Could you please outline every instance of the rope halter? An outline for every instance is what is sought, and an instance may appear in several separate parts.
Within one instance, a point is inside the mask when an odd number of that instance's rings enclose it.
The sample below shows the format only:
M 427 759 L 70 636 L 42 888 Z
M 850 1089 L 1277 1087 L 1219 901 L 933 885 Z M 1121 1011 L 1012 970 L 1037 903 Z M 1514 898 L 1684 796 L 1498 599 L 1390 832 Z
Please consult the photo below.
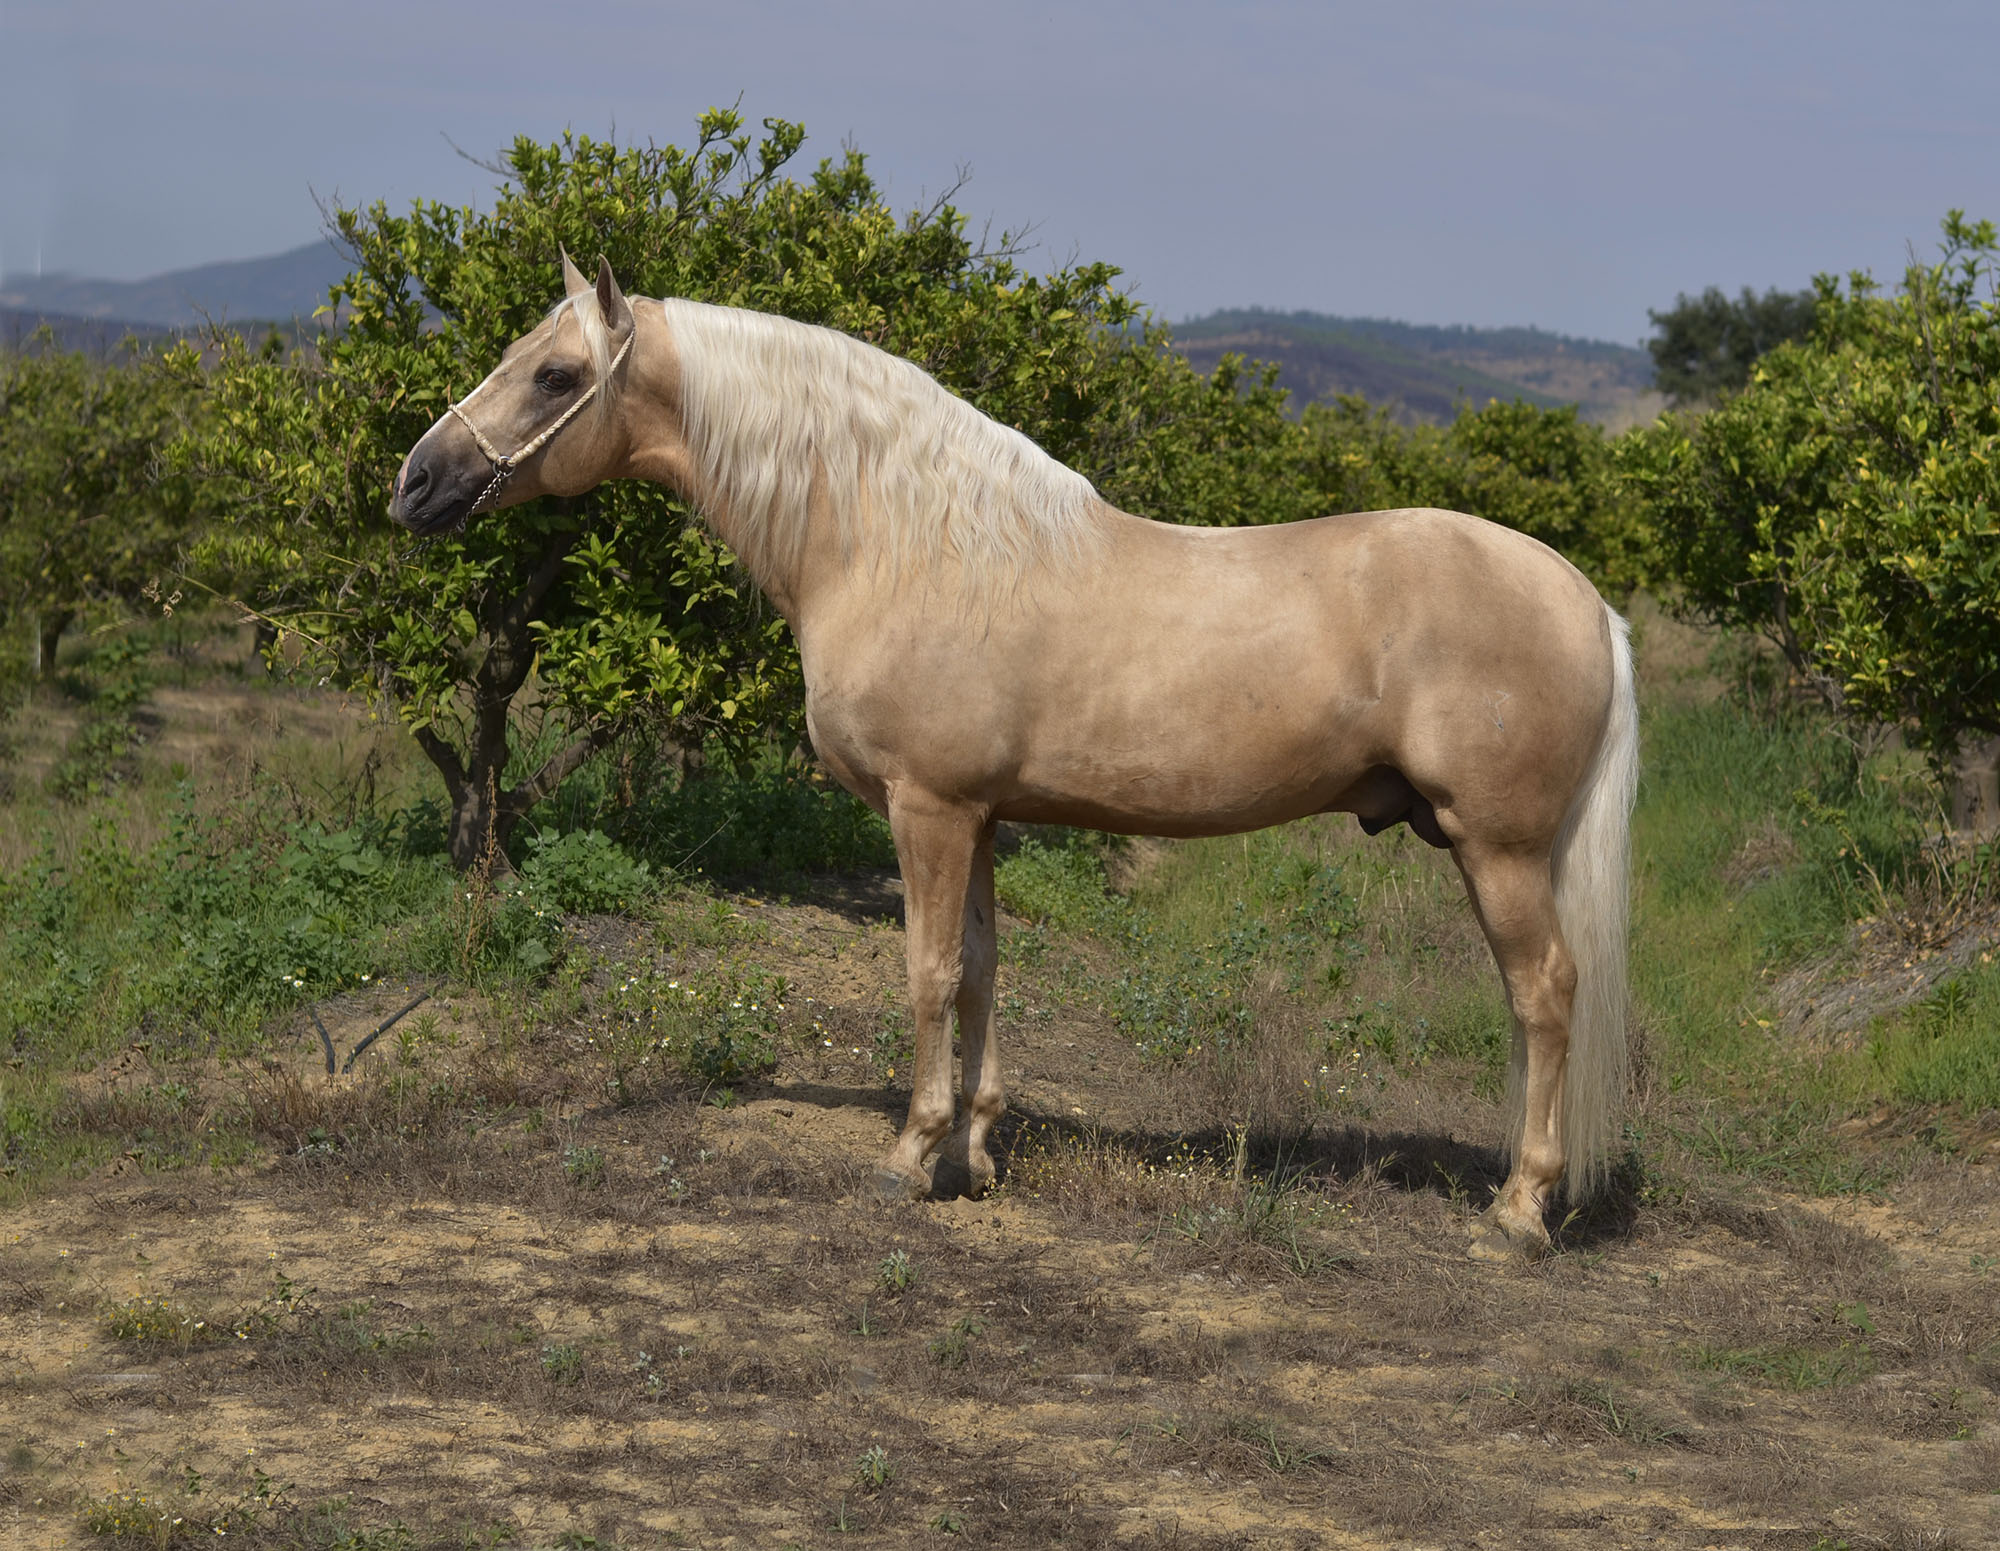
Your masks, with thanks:
M 471 399 L 448 403 L 446 410 L 463 424 L 493 469 L 493 476 L 457 524 L 461 532 L 467 519 L 496 500 L 520 465 L 540 451 L 594 398 L 627 357 L 637 333 L 636 326 L 620 348 L 603 377 L 593 382 L 580 397 L 551 424 L 523 446 L 511 454 L 501 454 L 461 407 Z

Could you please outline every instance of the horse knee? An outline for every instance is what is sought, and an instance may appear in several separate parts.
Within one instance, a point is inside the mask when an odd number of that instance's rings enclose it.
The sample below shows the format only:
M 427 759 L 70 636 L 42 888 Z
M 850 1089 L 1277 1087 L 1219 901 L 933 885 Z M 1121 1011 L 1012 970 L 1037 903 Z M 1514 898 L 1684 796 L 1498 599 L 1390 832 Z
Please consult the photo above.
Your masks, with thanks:
M 967 978 L 963 952 L 953 951 L 919 956 L 912 950 L 909 979 L 912 1014 L 921 1024 L 947 1018 Z

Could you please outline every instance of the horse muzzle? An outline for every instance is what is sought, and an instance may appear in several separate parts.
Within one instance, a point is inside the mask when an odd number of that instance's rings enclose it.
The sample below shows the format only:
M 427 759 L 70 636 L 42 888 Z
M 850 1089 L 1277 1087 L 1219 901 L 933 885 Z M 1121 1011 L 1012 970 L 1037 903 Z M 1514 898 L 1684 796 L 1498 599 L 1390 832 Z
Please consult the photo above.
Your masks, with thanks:
M 391 519 L 418 536 L 430 536 L 464 527 L 487 481 L 486 470 L 457 468 L 427 455 L 421 445 L 411 451 L 398 473 L 388 511 Z

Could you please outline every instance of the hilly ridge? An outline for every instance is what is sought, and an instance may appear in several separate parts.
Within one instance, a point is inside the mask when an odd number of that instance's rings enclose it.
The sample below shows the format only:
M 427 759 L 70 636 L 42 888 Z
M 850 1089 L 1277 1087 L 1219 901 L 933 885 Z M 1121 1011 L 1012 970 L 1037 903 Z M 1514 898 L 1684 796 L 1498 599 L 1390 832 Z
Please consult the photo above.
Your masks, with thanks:
M 1615 430 L 1653 417 L 1664 402 L 1653 389 L 1653 362 L 1642 349 L 1529 328 L 1442 327 L 1305 312 L 1230 309 L 1174 326 L 1174 343 L 1199 370 L 1210 371 L 1227 352 L 1273 364 L 1297 404 L 1357 393 L 1406 423 L 1449 421 L 1462 404 L 1519 398 L 1545 406 L 1577 404 L 1585 416 Z M 52 326 L 58 346 L 108 354 L 129 331 L 147 340 L 213 320 L 235 322 L 308 320 L 349 266 L 333 243 L 321 239 L 277 255 L 191 267 L 136 281 L 95 280 L 65 273 L 0 278 L 0 348 L 19 348 L 44 321 Z
M 188 329 L 209 320 L 239 322 L 252 319 L 282 322 L 311 315 L 325 300 L 328 289 L 349 271 L 349 262 L 329 241 L 319 240 L 279 254 L 256 259 L 221 262 L 174 271 L 136 281 L 104 281 L 61 272 L 39 277 L 16 272 L 0 279 L 0 308 L 12 313 L 151 326 L 158 329 Z
M 1228 352 L 1279 367 L 1278 381 L 1300 404 L 1354 393 L 1383 406 L 1404 423 L 1448 422 L 1461 406 L 1518 398 L 1547 407 L 1576 403 L 1585 417 L 1615 430 L 1653 417 L 1664 403 L 1653 387 L 1653 361 L 1644 349 L 1562 335 L 1537 328 L 1421 325 L 1314 313 L 1238 309 L 1221 311 L 1173 326 L 1174 343 L 1197 368 L 1208 371 Z

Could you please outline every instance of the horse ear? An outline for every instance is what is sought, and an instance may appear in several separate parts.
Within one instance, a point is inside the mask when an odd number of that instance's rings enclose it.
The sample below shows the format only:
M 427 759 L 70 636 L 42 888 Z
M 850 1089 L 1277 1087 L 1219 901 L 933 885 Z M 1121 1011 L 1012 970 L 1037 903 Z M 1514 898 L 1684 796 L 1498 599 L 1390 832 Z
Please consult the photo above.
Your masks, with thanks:
M 623 334 L 635 325 L 629 303 L 617 283 L 607 258 L 601 256 L 596 285 L 596 291 L 602 319 L 613 334 Z
M 571 260 L 565 248 L 560 248 L 566 298 L 573 298 L 590 288 L 589 282 Z

